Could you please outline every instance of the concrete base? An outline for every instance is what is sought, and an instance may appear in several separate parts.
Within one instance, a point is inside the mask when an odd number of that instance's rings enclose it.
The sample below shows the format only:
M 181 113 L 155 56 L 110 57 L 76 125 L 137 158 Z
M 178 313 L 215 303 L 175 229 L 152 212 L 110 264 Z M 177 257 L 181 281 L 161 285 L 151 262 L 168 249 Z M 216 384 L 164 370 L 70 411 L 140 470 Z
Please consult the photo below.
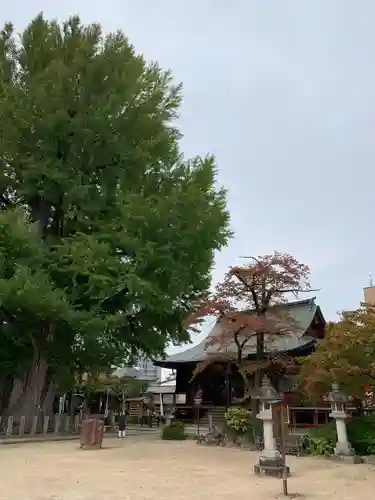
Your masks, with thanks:
M 79 447 L 83 450 L 97 450 L 102 448 L 102 444 L 100 443 L 92 445 L 86 444 L 84 444 Z
M 254 473 L 259 476 L 265 476 L 279 478 L 284 478 L 284 467 L 282 459 L 278 458 L 274 459 L 265 457 L 260 457 L 259 464 L 254 465 Z M 287 476 L 290 477 L 290 470 L 288 466 L 285 466 L 285 471 Z
M 361 457 L 353 454 L 354 455 L 331 455 L 331 457 L 330 457 L 332 460 L 339 461 L 351 464 L 359 464 L 363 463 L 363 461 Z
M 350 456 L 355 454 L 354 450 L 349 442 L 337 442 L 337 443 L 334 449 L 334 453 L 339 456 L 341 455 Z

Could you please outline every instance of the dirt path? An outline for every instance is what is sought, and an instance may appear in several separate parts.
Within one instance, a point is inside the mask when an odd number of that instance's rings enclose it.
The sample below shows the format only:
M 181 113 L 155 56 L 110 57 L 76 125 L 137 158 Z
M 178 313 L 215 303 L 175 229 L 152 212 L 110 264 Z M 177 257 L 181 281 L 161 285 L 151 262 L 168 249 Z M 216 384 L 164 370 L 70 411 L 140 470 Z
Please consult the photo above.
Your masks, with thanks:
M 265 500 L 278 498 L 281 490 L 281 481 L 274 479 L 258 478 L 253 475 L 252 468 L 258 456 L 254 453 L 232 449 L 198 446 L 193 442 L 162 442 L 156 438 L 127 438 L 123 442 L 113 439 L 107 439 L 105 449 L 97 451 L 81 451 L 76 442 L 11 445 L 0 447 L 0 500 L 164 500 L 170 498 L 174 500 L 229 500 Z M 323 460 L 307 458 L 290 458 L 289 463 L 293 476 L 289 481 L 290 492 L 298 493 L 305 498 L 328 500 L 358 500 L 372 497 L 375 490 L 375 470 L 374 466 L 341 464 Z

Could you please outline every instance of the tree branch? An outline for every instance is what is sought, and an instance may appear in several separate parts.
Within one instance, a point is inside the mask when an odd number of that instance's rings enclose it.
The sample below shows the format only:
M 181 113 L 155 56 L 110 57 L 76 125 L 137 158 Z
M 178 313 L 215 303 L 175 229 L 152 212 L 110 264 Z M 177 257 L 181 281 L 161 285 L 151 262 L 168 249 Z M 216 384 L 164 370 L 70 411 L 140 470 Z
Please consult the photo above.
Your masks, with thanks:
M 244 286 L 247 290 L 251 292 L 254 303 L 255 309 L 258 314 L 259 311 L 259 301 L 253 286 L 250 286 L 247 282 L 241 275 L 238 271 L 234 271 L 233 273 L 237 278 Z M 254 280 L 254 275 L 253 277 L 253 282 Z

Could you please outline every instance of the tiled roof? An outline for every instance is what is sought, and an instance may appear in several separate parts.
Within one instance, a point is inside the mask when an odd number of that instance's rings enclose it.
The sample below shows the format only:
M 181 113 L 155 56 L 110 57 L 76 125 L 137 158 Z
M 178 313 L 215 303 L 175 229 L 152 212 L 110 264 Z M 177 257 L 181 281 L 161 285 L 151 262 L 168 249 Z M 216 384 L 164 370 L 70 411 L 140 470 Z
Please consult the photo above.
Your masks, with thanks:
M 315 340 L 305 334 L 317 313 L 324 319 L 319 307 L 315 303 L 315 298 L 293 302 L 280 306 L 286 309 L 294 325 L 298 325 L 293 333 L 275 336 L 267 343 L 267 350 L 271 352 L 282 352 L 291 351 L 306 346 Z M 165 359 L 155 363 L 161 366 L 183 363 L 189 363 L 203 361 L 206 357 L 207 353 L 217 352 L 226 353 L 236 353 L 236 346 L 232 343 L 224 349 L 215 347 L 206 348 L 206 338 L 201 343 L 182 352 L 172 355 Z M 256 339 L 252 338 L 247 343 L 244 350 L 244 355 L 250 355 L 255 354 L 256 348 Z M 220 331 L 220 326 L 217 322 L 207 336 L 214 335 Z

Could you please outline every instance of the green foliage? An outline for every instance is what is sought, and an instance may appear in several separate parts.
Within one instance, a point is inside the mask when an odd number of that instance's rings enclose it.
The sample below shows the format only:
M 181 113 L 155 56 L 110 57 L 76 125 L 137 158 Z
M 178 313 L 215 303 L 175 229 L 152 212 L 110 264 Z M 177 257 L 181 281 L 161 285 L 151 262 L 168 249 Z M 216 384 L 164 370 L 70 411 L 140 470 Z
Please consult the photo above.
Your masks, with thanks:
M 331 420 L 328 424 L 321 426 L 309 431 L 302 439 L 303 447 L 305 453 L 313 455 L 332 455 L 336 441 L 336 429 L 335 422 Z
M 324 339 L 319 342 L 314 353 L 303 359 L 299 377 L 301 386 L 309 396 L 319 397 L 330 390 L 332 382 L 338 382 L 343 391 L 350 395 L 362 399 L 368 386 L 373 384 L 375 377 L 375 307 L 371 305 L 363 305 L 357 310 L 343 312 L 338 322 L 327 324 Z
M 375 454 L 375 416 L 363 416 L 361 417 L 355 417 L 348 421 L 347 427 L 348 437 L 349 441 L 358 455 L 368 455 Z M 329 455 L 333 453 L 337 438 L 335 422 L 333 420 L 327 424 L 311 431 L 303 437 L 303 446 L 306 453 L 314 455 Z
M 184 159 L 179 149 L 179 132 L 174 124 L 181 100 L 181 85 L 175 85 L 169 72 L 162 71 L 156 63 L 149 64 L 134 50 L 123 33 L 103 35 L 100 25 L 82 25 L 76 16 L 61 24 L 47 21 L 39 14 L 21 35 L 19 44 L 12 25 L 8 23 L 0 34 L 0 117 L 2 126 L 0 156 L 0 373 L 24 375 L 34 356 L 47 361 L 49 377 L 58 382 L 73 383 L 76 374 L 105 372 L 112 366 L 130 359 L 140 351 L 150 355 L 162 354 L 169 341 L 177 344 L 188 340 L 188 334 L 180 325 L 195 301 L 209 289 L 214 253 L 225 245 L 230 235 L 225 191 L 216 186 L 216 167 L 213 157 Z
M 356 417 L 352 419 L 348 423 L 347 427 L 348 433 L 348 438 L 355 450 L 358 455 L 370 455 L 375 454 L 375 416 L 367 416 L 363 417 Z
M 183 423 L 179 421 L 172 421 L 170 424 L 163 427 L 162 431 L 161 436 L 163 440 L 186 440 L 188 436 L 186 435 L 185 431 L 185 427 Z
M 225 414 L 225 421 L 228 428 L 234 430 L 238 434 L 244 434 L 248 432 L 251 425 L 250 423 L 251 413 L 250 411 L 244 408 L 237 408 L 233 407 L 228 409 Z
M 140 380 L 132 377 L 126 376 L 120 378 L 112 375 L 100 375 L 96 377 L 89 376 L 88 380 L 77 386 L 77 387 L 89 393 L 103 392 L 110 391 L 112 395 L 114 395 L 121 399 L 125 400 L 126 398 L 139 397 L 142 392 L 146 389 L 148 385 L 147 381 Z

